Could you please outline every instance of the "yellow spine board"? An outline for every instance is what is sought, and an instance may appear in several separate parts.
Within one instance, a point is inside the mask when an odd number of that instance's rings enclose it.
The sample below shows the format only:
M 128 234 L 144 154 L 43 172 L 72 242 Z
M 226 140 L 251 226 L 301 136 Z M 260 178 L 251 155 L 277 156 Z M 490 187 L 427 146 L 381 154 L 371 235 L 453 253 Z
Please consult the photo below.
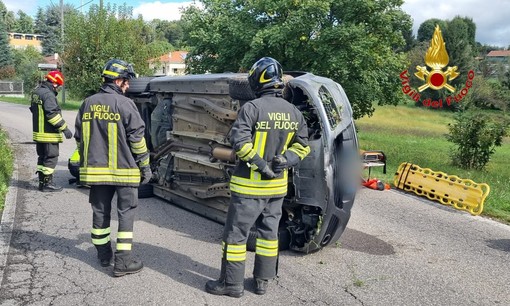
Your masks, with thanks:
M 453 206 L 454 208 L 467 211 L 473 215 L 481 215 L 484 202 L 490 191 L 489 185 L 485 183 L 477 183 L 469 179 L 462 179 L 456 176 L 447 174 L 442 172 L 433 171 L 428 168 L 422 168 L 413 164 L 404 162 L 398 168 L 394 178 L 394 186 L 405 191 L 411 191 L 420 196 L 424 196 L 432 200 L 440 202 L 441 204 Z

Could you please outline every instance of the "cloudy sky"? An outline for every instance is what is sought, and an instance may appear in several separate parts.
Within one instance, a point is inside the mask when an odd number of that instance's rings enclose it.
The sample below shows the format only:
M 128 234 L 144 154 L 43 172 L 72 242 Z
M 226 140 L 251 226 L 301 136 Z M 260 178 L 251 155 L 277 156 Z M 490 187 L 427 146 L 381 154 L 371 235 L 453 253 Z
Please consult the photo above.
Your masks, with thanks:
M 410 15 L 414 22 L 414 34 L 423 21 L 432 18 L 447 20 L 457 16 L 472 18 L 477 27 L 476 39 L 479 43 L 506 47 L 510 47 L 510 0 L 405 0 L 402 9 Z M 106 3 L 126 3 L 133 7 L 135 16 L 141 13 L 146 20 L 158 19 L 171 20 L 180 19 L 180 8 L 190 5 L 192 0 L 185 1 L 181 0 L 162 0 L 158 1 L 142 0 L 125 0 L 116 1 L 102 0 Z M 51 4 L 58 4 L 60 0 L 2 0 L 9 10 L 16 12 L 20 9 L 30 15 L 34 15 L 37 7 L 45 7 Z M 76 7 L 82 6 L 85 11 L 91 3 L 98 3 L 100 0 L 65 0 L 63 1 Z

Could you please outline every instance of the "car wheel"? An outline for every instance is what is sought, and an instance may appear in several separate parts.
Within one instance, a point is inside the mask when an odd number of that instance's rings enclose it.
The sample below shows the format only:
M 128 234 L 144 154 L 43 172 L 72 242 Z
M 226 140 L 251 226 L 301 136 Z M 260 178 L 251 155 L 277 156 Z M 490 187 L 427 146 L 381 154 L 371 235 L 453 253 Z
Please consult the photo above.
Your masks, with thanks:
M 246 78 L 237 78 L 229 80 L 229 93 L 230 97 L 237 100 L 246 101 L 256 99 L 256 97 L 253 91 L 252 91 Z
M 129 87 L 127 91 L 128 94 L 139 94 L 145 92 L 149 92 L 150 88 L 149 82 L 155 77 L 142 77 L 138 78 L 130 79 L 129 83 Z

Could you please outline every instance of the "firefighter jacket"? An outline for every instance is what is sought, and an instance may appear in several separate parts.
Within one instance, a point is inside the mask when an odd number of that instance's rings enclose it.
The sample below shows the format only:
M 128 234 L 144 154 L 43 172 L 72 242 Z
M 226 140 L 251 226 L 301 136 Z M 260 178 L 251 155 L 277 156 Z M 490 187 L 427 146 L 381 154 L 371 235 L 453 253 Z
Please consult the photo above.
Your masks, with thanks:
M 288 170 L 283 171 L 277 178 L 271 179 L 263 177 L 250 162 L 257 155 L 269 163 L 277 155 L 282 155 L 288 150 L 296 154 L 301 160 L 309 154 L 310 150 L 308 143 L 308 130 L 304 119 L 300 111 L 292 104 L 277 95 L 271 93 L 263 95 L 259 98 L 246 103 L 241 108 L 230 132 L 229 139 L 240 160 L 231 178 L 230 187 L 231 192 L 245 198 L 265 198 L 282 197 L 287 194 Z
M 32 113 L 33 133 L 33 140 L 42 143 L 59 143 L 63 142 L 62 132 L 68 127 L 62 116 L 61 111 L 56 98 L 57 93 L 50 82 L 44 81 L 36 88 L 32 96 L 30 109 Z
M 76 117 L 75 130 L 75 137 L 79 149 L 80 161 L 79 175 L 81 183 L 91 185 L 139 186 L 140 180 L 140 172 L 139 168 L 149 166 L 149 155 L 144 136 L 145 125 L 134 102 L 123 95 L 121 89 L 113 83 L 106 83 L 101 88 L 99 92 L 85 99 Z

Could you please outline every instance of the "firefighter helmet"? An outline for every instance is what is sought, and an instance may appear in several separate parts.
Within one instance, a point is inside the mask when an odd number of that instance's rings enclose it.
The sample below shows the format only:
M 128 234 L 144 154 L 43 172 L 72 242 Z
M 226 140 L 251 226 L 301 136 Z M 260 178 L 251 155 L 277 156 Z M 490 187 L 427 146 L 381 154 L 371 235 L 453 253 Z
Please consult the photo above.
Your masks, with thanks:
M 64 78 L 62 74 L 59 70 L 52 70 L 45 76 L 46 80 L 47 80 L 50 82 L 59 86 L 63 86 L 64 84 Z
M 116 59 L 110 59 L 105 65 L 103 69 L 102 76 L 103 78 L 112 80 L 119 79 L 128 79 L 136 77 L 132 64 L 130 64 L 122 60 Z
M 249 72 L 248 78 L 251 89 L 257 94 L 264 90 L 271 89 L 280 89 L 284 87 L 283 78 L 283 71 L 282 67 L 280 63 L 274 59 L 270 57 L 263 57 L 256 62 L 252 67 Z

